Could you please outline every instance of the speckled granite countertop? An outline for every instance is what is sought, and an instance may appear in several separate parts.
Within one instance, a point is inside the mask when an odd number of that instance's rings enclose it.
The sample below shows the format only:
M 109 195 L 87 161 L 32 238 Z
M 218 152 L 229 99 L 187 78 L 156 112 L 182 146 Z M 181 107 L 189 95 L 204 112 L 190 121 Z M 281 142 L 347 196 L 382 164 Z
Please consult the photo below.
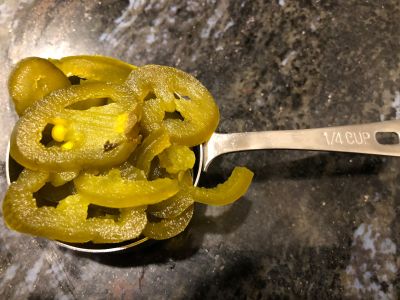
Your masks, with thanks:
M 232 299 L 292 299 L 303 298 L 326 299 L 397 299 L 400 291 L 399 274 L 400 261 L 397 252 L 400 231 L 399 210 L 400 159 L 350 154 L 337 154 L 291 151 L 266 151 L 231 155 L 217 159 L 203 180 L 205 185 L 227 176 L 234 165 L 244 163 L 256 173 L 255 180 L 245 198 L 227 208 L 196 207 L 195 216 L 188 230 L 172 240 L 145 245 L 128 253 L 108 255 L 84 255 L 61 248 L 50 242 L 11 232 L 0 221 L 0 294 L 2 299 Z M 6 79 L 12 65 L 25 56 L 59 57 L 76 54 L 95 53 L 113 56 L 138 65 L 153 63 L 176 66 L 197 76 L 210 90 L 218 103 L 221 113 L 220 132 L 291 129 L 350 124 L 400 118 L 400 5 L 398 1 L 334 1 L 309 0 L 249 1 L 118 1 L 112 0 L 100 1 L 2 0 L 0 4 L 0 129 L 0 169 L 1 199 L 6 190 L 4 157 L 7 141 L 16 118 L 7 96 Z

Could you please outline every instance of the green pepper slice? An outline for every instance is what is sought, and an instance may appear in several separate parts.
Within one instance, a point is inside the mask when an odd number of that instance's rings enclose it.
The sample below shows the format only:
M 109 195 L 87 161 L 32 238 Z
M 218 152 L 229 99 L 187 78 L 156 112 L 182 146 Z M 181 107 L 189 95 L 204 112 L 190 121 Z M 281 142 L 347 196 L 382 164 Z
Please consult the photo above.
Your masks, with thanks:
M 181 145 L 171 145 L 171 146 L 158 155 L 160 162 L 160 166 L 166 169 L 167 172 L 171 174 L 175 174 L 179 172 L 189 170 L 187 169 L 192 169 L 195 163 L 195 155 L 193 151 L 189 147 Z
M 176 194 L 179 190 L 178 181 L 170 178 L 160 178 L 152 181 L 142 180 L 128 180 L 121 177 L 121 171 L 118 169 L 111 169 L 107 175 L 97 176 L 87 173 L 78 176 L 74 181 L 76 190 L 93 204 L 109 207 L 117 208 L 134 207 L 157 203 L 162 201 Z
M 248 169 L 244 167 L 235 167 L 230 176 L 225 182 L 220 184 L 213 188 L 208 188 L 196 187 L 192 186 L 187 189 L 187 195 L 193 198 L 197 202 L 205 204 L 218 206 L 225 205 L 229 204 L 237 200 L 244 195 L 247 191 L 251 183 L 254 174 Z
M 42 171 L 33 171 L 26 169 L 20 174 L 18 179 L 10 185 L 3 202 L 3 216 L 8 227 L 17 231 L 47 238 L 66 242 L 81 243 L 91 241 L 101 243 L 113 243 L 136 238 L 140 235 L 147 222 L 145 211 L 145 207 L 123 209 L 118 220 L 111 218 L 87 218 L 87 213 L 89 202 L 79 194 L 71 195 L 60 201 L 56 207 L 43 206 L 38 208 L 33 194 L 42 188 L 49 178 L 49 173 Z
M 140 169 L 144 171 L 147 176 L 150 171 L 151 163 L 155 157 L 171 145 L 169 137 L 165 130 L 160 129 L 150 133 L 137 148 L 134 153 L 132 159 L 135 166 Z
M 251 171 L 244 167 L 235 167 L 231 175 L 225 182 L 220 184 L 213 188 L 192 187 L 192 178 L 189 173 L 185 173 L 183 178 L 180 183 L 180 189 L 178 193 L 172 197 L 166 200 L 156 204 L 147 206 L 147 212 L 156 217 L 161 218 L 173 218 L 181 213 L 194 202 L 218 206 L 232 203 L 237 200 L 245 194 L 250 186 L 253 175 Z
M 57 187 L 65 184 L 70 181 L 71 181 L 79 175 L 79 172 L 75 171 L 64 171 L 60 172 L 51 172 L 50 175 L 49 180 L 53 186 Z
M 175 195 L 159 203 L 154 204 L 147 207 L 147 213 L 148 213 L 158 218 L 174 218 L 178 216 L 190 206 L 194 203 L 194 199 L 187 192 L 187 188 L 192 186 L 193 180 L 191 173 L 188 171 L 183 174 L 183 178 L 179 181 L 180 187 L 179 192 Z
M 35 57 L 30 57 L 22 60 L 16 65 L 10 75 L 8 83 L 8 87 L 10 95 L 14 103 L 16 112 L 21 116 L 27 108 L 35 102 L 41 99 L 53 91 L 70 86 L 70 82 L 63 72 L 46 59 Z
M 127 161 L 118 167 L 119 171 L 120 169 L 121 177 L 128 180 L 145 180 L 147 179 L 146 175 L 144 171 L 132 165 L 130 162 Z
M 143 119 L 141 123 L 145 131 L 150 132 L 159 128 L 164 128 L 167 132 L 173 142 L 191 147 L 202 143 L 208 140 L 217 127 L 219 120 L 219 113 L 218 108 L 213 98 L 206 88 L 196 79 L 192 76 L 184 72 L 171 67 L 152 65 L 147 65 L 132 71 L 127 81 L 127 83 L 132 89 L 140 100 L 144 101 L 143 110 Z M 178 118 L 174 117 L 168 117 L 167 112 L 178 114 Z M 179 114 L 183 119 L 179 119 Z
M 76 56 L 70 56 L 64 57 L 58 60 L 56 59 L 48 59 L 67 76 L 77 76 L 84 79 L 81 83 L 88 81 L 94 81 L 118 83 L 119 84 L 124 82 L 127 78 L 132 70 L 136 69 L 137 67 L 113 58 L 99 55 L 80 55 Z
M 144 229 L 142 233 L 145 236 L 152 239 L 159 240 L 167 239 L 175 236 L 184 231 L 188 225 L 193 215 L 193 211 L 194 209 L 192 204 L 190 207 L 186 209 L 183 213 L 176 217 L 171 219 L 161 219 L 157 221 L 153 221 L 149 220 Z
M 25 169 L 16 182 L 11 185 L 3 203 L 3 212 L 6 223 L 12 229 L 31 234 L 68 242 L 82 242 L 109 243 L 125 241 L 138 237 L 141 233 L 148 238 L 165 239 L 175 236 L 184 230 L 192 218 L 194 202 L 215 205 L 225 205 L 233 202 L 245 194 L 254 174 L 246 168 L 236 167 L 226 182 L 209 189 L 192 186 L 192 178 L 189 170 L 193 167 L 195 156 L 189 148 L 207 141 L 218 125 L 219 117 L 218 108 L 208 90 L 191 75 L 170 67 L 151 65 L 138 68 L 111 58 L 99 56 L 73 56 L 57 60 L 32 58 L 14 70 L 15 74 L 10 80 L 10 93 L 26 98 L 18 101 L 27 106 L 18 109 L 22 115 L 13 132 L 11 142 L 11 154 L 17 162 L 32 170 Z M 57 196 L 47 198 L 43 196 L 54 188 L 46 182 L 63 187 L 53 190 L 58 192 Z M 81 85 L 71 86 L 67 76 L 79 76 Z M 47 76 L 43 77 L 35 63 L 42 64 Z M 44 198 L 37 203 L 35 197 Z
M 126 160 L 138 143 L 138 123 L 141 113 L 141 108 L 127 87 L 119 85 L 103 83 L 89 83 L 84 85 L 76 85 L 51 93 L 43 99 L 34 103 L 18 121 L 13 131 L 11 139 L 11 154 L 14 159 L 23 166 L 33 170 L 64 171 L 76 171 L 86 167 L 104 167 L 117 165 Z M 84 100 L 94 98 L 111 98 L 113 103 L 100 107 L 94 107 L 84 111 L 67 109 L 69 105 Z M 42 134 L 47 124 L 55 124 L 51 134 L 57 143 L 50 146 L 41 144 Z

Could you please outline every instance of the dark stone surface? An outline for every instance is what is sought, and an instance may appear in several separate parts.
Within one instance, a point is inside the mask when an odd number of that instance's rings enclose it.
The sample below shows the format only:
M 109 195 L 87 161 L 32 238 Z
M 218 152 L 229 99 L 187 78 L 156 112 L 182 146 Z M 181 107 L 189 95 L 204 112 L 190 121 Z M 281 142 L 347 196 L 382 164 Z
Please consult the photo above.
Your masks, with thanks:
M 255 172 L 255 180 L 246 196 L 229 207 L 217 208 L 198 205 L 189 229 L 178 237 L 164 242 L 148 243 L 126 253 L 101 255 L 75 253 L 47 241 L 11 232 L 0 222 L 0 293 L 3 299 L 82 299 L 171 299 L 294 299 L 301 298 L 324 299 L 397 299 L 399 292 L 399 259 L 397 253 L 400 229 L 398 218 L 400 202 L 398 184 L 400 163 L 399 159 L 354 154 L 322 153 L 274 150 L 228 155 L 217 159 L 202 180 L 202 185 L 211 185 L 227 177 L 234 165 L 245 164 Z M 18 3 L 6 0 L 0 4 L 0 83 L 1 157 L 5 156 L 7 141 L 16 118 L 7 96 L 6 79 L 12 65 L 25 56 L 59 57 L 77 54 L 105 54 L 139 65 L 154 63 L 175 66 L 193 74 L 212 92 L 220 108 L 221 116 L 219 131 L 224 132 L 306 128 L 372 122 L 400 118 L 400 41 L 398 37 L 400 8 L 398 1 L 180 1 L 38 1 L 28 0 Z M 3 158 L 0 168 L 1 198 L 6 188 Z

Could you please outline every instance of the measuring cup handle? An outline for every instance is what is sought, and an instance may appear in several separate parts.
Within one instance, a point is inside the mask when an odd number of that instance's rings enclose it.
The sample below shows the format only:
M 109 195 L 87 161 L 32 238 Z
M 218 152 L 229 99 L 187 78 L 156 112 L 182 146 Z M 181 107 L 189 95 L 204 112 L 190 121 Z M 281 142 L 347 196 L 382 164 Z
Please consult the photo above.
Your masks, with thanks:
M 346 152 L 369 154 L 395 156 L 400 156 L 400 146 L 399 142 L 400 126 L 400 120 L 394 120 L 390 121 L 380 122 L 365 124 L 311 129 L 295 130 L 269 131 L 234 133 L 222 134 L 218 133 L 214 133 L 211 138 L 203 147 L 204 156 L 203 169 L 206 170 L 208 166 L 214 158 L 222 154 L 226 153 L 251 150 L 272 149 L 287 149 L 310 150 L 323 151 Z

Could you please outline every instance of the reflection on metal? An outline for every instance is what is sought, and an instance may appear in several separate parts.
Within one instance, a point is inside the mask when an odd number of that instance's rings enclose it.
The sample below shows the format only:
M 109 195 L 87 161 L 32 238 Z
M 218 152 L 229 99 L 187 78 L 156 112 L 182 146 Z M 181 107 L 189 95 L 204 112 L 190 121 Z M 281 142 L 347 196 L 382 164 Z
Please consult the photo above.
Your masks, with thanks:
M 208 142 L 203 145 L 203 154 L 202 168 L 205 172 L 215 157 L 227 153 L 253 150 L 272 149 L 285 149 L 346 152 L 368 154 L 394 156 L 400 156 L 400 146 L 398 137 L 400 134 L 400 120 L 393 120 L 391 121 L 380 122 L 365 124 L 312 129 L 294 130 L 270 131 L 254 132 L 232 133 L 224 134 L 214 133 Z M 378 139 L 381 134 L 386 135 L 397 135 L 395 139 L 388 143 Z

